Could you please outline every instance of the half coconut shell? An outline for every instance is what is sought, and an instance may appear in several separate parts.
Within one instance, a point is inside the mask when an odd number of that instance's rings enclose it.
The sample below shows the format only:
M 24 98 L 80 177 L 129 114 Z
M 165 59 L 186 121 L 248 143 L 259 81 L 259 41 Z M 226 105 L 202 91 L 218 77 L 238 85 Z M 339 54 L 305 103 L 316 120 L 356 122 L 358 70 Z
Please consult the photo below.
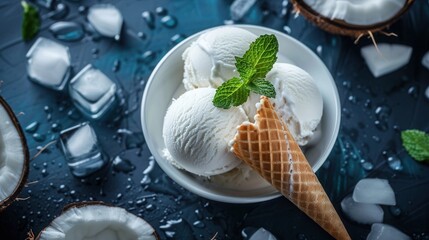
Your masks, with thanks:
M 17 118 L 11 108 L 4 99 L 0 96 L 0 212 L 2 211 L 14 201 L 24 186 L 28 178 L 29 166 L 29 152 L 24 134 Z
M 322 15 L 315 10 L 307 4 L 306 4 L 304 0 L 291 0 L 294 6 L 295 11 L 302 14 L 302 15 L 322 29 L 331 33 L 336 34 L 348 36 L 355 38 L 359 38 L 366 35 L 370 35 L 377 32 L 382 30 L 388 27 L 395 22 L 407 11 L 414 1 L 415 0 L 406 0 L 403 7 L 390 18 L 384 21 L 373 24 L 367 25 L 360 25 L 352 24 L 348 23 L 343 20 L 335 19 L 331 19 L 328 17 Z
M 73 240 L 88 239 L 100 240 L 109 239 L 125 239 L 148 240 L 157 240 L 159 237 L 155 230 L 151 225 L 141 218 L 119 207 L 111 206 L 102 202 L 93 201 L 91 202 L 82 202 L 72 203 L 65 206 L 62 213 L 50 223 L 50 225 L 43 229 L 36 238 L 37 240 L 66 239 L 75 239 Z

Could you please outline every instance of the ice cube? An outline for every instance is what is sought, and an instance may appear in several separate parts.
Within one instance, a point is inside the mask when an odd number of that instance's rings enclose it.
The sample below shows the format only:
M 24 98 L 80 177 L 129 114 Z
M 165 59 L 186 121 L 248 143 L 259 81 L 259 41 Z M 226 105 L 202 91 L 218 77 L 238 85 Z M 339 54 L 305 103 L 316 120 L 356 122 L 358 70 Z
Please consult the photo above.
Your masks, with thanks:
M 375 179 L 367 178 L 368 179 L 363 179 L 358 182 L 355 187 L 353 193 L 353 199 L 355 202 L 364 203 L 378 204 L 389 205 L 396 205 L 396 201 L 395 196 L 393 190 L 386 179 L 381 179 L 373 178 Z
M 371 227 L 371 232 L 367 235 L 367 240 L 410 240 L 411 238 L 402 232 L 395 228 L 389 225 L 380 223 L 374 223 Z
M 102 35 L 108 37 L 112 37 L 116 39 L 119 39 L 120 34 L 123 23 L 123 19 L 122 15 L 118 9 L 114 6 L 110 4 L 96 4 L 89 8 L 87 18 L 91 25 Z
M 361 54 L 375 78 L 384 75 L 400 68 L 408 63 L 410 59 L 412 51 L 412 48 L 408 46 L 397 44 L 392 44 L 380 43 L 378 45 L 378 49 L 373 45 L 369 45 L 361 48 Z
M 426 67 L 428 70 L 429 68 L 429 51 L 427 52 L 426 52 L 424 56 L 423 56 L 421 61 L 422 65 Z
M 97 143 L 96 138 L 95 132 L 93 130 L 88 124 L 84 124 L 84 125 L 77 129 L 72 136 L 68 139 L 66 143 L 66 147 L 68 151 L 72 157 L 76 157 L 89 153 L 95 148 Z
M 378 223 L 383 221 L 384 212 L 382 208 L 376 204 L 362 203 L 355 202 L 351 196 L 348 196 L 343 199 L 341 203 L 341 207 L 344 213 L 352 220 L 362 224 L 367 224 Z
M 239 20 L 240 19 L 249 11 L 251 7 L 255 4 L 256 0 L 236 0 L 231 4 L 230 9 L 230 11 L 231 19 L 235 21 Z
M 65 86 L 70 74 L 70 56 L 68 47 L 54 41 L 41 37 L 36 40 L 26 55 L 27 59 L 27 69 L 29 78 L 35 82 L 52 89 L 61 91 Z
M 113 106 L 116 99 L 116 95 L 115 97 L 117 87 L 115 83 L 99 70 L 95 68 L 90 64 L 89 64 L 80 71 L 70 82 L 69 91 L 75 105 L 79 110 L 87 116 L 94 119 L 98 119 Z
M 251 240 L 277 240 L 277 238 L 268 231 L 261 227 L 248 239 Z
M 107 162 L 107 158 L 103 155 L 98 143 L 95 132 L 88 122 L 85 122 L 60 132 L 60 138 L 61 146 L 68 165 L 75 176 L 80 177 L 84 177 L 102 168 Z

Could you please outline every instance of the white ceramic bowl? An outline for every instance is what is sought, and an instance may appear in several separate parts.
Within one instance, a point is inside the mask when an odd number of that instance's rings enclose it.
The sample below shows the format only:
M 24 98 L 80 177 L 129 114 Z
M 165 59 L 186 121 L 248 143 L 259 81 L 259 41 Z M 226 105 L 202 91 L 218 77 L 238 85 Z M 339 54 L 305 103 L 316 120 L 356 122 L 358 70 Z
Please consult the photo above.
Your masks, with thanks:
M 162 152 L 165 147 L 162 135 L 163 120 L 168 107 L 171 103 L 173 97 L 176 98 L 185 91 L 182 84 L 184 63 L 182 59 L 182 52 L 203 33 L 199 32 L 189 37 L 170 50 L 160 61 L 149 78 L 143 95 L 141 109 L 141 119 L 144 136 L 147 144 L 158 164 L 169 177 L 188 190 L 200 196 L 213 200 L 232 203 L 248 203 L 264 201 L 280 196 L 278 192 L 269 187 L 242 190 L 241 188 L 229 189 L 204 181 L 192 174 L 174 167 L 164 158 Z M 234 25 L 252 32 L 257 35 L 268 34 L 273 34 L 278 38 L 279 46 L 278 61 L 291 63 L 307 71 L 314 79 L 323 97 L 323 116 L 321 122 L 322 137 L 318 143 L 307 149 L 305 154 L 314 171 L 318 170 L 328 156 L 333 147 L 338 134 L 340 123 L 340 104 L 338 92 L 332 76 L 324 64 L 313 52 L 300 42 L 281 32 L 264 27 L 248 25 Z

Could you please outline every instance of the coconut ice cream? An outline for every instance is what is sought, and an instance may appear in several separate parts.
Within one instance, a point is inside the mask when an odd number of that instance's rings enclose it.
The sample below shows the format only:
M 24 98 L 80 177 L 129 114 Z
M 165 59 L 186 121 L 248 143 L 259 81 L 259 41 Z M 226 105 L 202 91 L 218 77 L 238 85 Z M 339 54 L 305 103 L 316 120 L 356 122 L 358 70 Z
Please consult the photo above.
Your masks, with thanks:
M 184 67 L 184 76 L 183 83 L 186 90 L 190 90 L 200 87 L 210 87 L 217 88 L 224 82 L 235 76 L 239 76 L 235 69 L 235 56 L 241 56 L 245 53 L 249 46 L 258 36 L 246 30 L 240 28 L 227 26 L 228 27 L 220 27 L 204 33 L 183 53 Z

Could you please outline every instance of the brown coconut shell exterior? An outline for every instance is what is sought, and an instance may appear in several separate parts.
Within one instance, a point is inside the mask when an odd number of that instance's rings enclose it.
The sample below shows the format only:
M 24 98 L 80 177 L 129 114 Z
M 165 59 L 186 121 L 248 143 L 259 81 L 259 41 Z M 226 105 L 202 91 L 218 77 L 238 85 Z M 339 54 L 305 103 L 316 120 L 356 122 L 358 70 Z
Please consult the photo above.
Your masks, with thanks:
M 86 202 L 76 202 L 68 204 L 63 207 L 62 213 L 63 213 L 73 208 L 79 208 L 88 206 L 101 205 L 112 207 L 116 207 L 115 206 L 101 201 L 90 201 Z M 47 227 L 43 228 L 35 239 L 37 240 L 39 240 L 43 231 L 48 227 L 50 226 L 48 225 Z M 156 239 L 160 239 L 159 236 L 154 228 L 151 226 L 153 229 L 154 230 L 153 235 L 154 235 Z M 34 240 L 34 238 L 31 238 L 30 236 L 29 240 Z M 30 232 L 29 235 L 31 235 Z M 136 217 L 138 217 L 137 215 Z
M 16 129 L 21 140 L 21 143 L 23 148 L 24 162 L 23 171 L 20 178 L 19 182 L 13 193 L 7 198 L 0 202 L 0 213 L 7 207 L 12 203 L 13 203 L 25 185 L 27 181 L 29 172 L 29 152 L 25 136 L 21 126 L 12 109 L 11 108 L 4 99 L 0 96 L 0 104 L 6 111 Z
M 350 36 L 354 38 L 359 38 L 363 36 L 378 32 L 388 27 L 395 22 L 407 11 L 414 1 L 415 0 L 407 0 L 401 10 L 391 18 L 386 21 L 371 25 L 356 25 L 347 23 L 343 20 L 331 19 L 321 15 L 305 3 L 304 0 L 290 0 L 293 4 L 295 10 L 314 23 L 319 27 L 324 30 L 331 33 L 336 34 L 347 36 Z

